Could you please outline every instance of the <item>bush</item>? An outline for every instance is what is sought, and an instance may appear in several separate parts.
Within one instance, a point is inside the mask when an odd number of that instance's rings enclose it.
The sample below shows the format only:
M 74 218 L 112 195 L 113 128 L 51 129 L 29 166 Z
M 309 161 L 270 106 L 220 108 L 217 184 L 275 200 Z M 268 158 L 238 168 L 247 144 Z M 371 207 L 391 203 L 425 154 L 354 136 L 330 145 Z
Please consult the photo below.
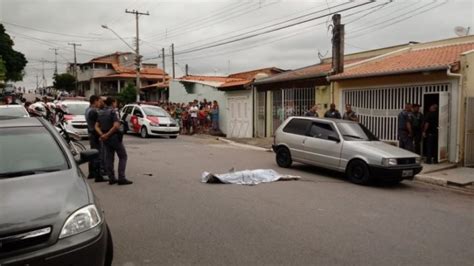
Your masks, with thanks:
M 126 87 L 119 93 L 118 98 L 121 103 L 126 104 L 136 102 L 136 97 L 137 91 L 135 85 L 131 83 L 128 83 Z

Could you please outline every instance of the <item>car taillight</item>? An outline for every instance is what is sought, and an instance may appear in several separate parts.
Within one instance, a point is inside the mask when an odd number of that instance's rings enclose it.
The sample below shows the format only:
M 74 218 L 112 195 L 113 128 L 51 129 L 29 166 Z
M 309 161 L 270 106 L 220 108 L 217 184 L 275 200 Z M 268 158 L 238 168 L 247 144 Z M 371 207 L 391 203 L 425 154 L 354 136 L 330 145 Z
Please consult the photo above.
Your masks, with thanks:
M 64 115 L 64 119 L 67 121 L 72 120 L 74 116 L 72 115 Z

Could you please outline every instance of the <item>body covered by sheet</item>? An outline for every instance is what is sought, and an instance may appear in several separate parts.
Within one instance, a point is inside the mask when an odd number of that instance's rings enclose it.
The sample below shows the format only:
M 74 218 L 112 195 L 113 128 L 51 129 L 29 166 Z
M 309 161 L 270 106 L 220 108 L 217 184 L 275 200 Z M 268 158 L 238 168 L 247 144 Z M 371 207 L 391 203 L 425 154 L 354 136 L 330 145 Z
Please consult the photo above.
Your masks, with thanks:
M 233 171 L 228 173 L 222 174 L 213 174 L 205 171 L 202 175 L 202 183 L 221 183 L 230 184 L 251 185 L 255 185 L 261 183 L 265 183 L 277 181 L 288 180 L 297 180 L 301 178 L 297 176 L 286 175 L 282 175 L 275 171 L 271 169 L 258 169 L 254 170 Z

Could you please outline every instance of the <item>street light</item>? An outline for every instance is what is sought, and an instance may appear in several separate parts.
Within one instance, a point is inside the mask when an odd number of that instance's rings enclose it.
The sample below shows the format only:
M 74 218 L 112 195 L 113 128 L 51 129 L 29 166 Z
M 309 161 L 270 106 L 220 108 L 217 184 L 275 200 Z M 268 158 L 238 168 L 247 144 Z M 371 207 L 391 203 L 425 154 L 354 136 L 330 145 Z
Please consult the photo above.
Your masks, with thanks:
M 140 100 L 140 57 L 139 52 L 138 34 L 137 37 L 137 41 L 136 45 L 137 45 L 136 49 L 135 49 L 130 45 L 119 35 L 112 29 L 110 28 L 106 25 L 101 25 L 102 28 L 109 30 L 116 36 L 131 49 L 134 50 L 135 50 L 136 60 L 135 58 L 136 64 L 136 88 L 137 86 L 136 93 L 136 101 L 139 102 Z

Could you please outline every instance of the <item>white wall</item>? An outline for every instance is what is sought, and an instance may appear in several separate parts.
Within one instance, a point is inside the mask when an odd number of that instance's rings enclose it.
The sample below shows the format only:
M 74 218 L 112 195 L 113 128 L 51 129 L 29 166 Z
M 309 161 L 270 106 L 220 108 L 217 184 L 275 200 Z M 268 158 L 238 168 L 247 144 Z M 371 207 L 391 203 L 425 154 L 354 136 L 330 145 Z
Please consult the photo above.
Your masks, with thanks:
M 174 80 L 170 82 L 169 95 L 169 102 L 187 103 L 196 100 L 200 101 L 207 98 L 207 101 L 212 101 L 216 100 L 218 103 L 220 108 L 219 117 L 219 122 L 220 130 L 225 134 L 227 134 L 227 110 L 228 110 L 226 97 L 224 92 L 216 90 L 218 88 L 208 85 L 201 84 L 195 83 L 189 83 L 189 88 L 193 87 L 193 90 L 188 92 L 183 84 L 178 81 Z

